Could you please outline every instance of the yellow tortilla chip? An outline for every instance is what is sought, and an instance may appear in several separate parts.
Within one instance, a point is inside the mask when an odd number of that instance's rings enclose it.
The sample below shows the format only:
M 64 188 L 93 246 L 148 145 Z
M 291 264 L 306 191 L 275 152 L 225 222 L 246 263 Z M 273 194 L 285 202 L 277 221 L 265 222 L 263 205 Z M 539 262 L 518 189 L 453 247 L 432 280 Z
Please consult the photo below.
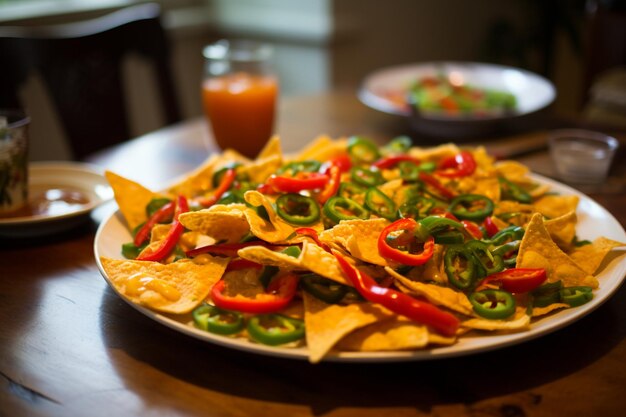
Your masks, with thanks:
M 102 266 L 114 287 L 121 295 L 136 304 L 144 306 L 153 310 L 166 313 L 181 314 L 189 312 L 203 301 L 207 296 L 213 284 L 221 278 L 228 262 L 228 258 L 211 257 L 211 262 L 204 264 L 199 264 L 190 260 L 182 260 L 168 264 L 153 262 L 111 259 L 105 257 L 101 257 Z
M 532 312 L 532 317 L 538 317 L 546 315 L 556 310 L 565 308 L 569 308 L 569 304 L 559 303 L 554 303 L 544 307 L 533 307 Z
M 228 243 L 239 242 L 242 237 L 249 233 L 250 227 L 244 212 L 247 207 L 243 204 L 231 204 L 229 205 L 215 205 L 203 210 L 186 212 L 179 215 L 179 220 L 187 229 L 201 233 L 211 237 L 218 241 L 224 241 Z
M 305 311 L 306 340 L 309 352 L 309 362 L 314 363 L 319 362 L 333 347 L 343 337 L 354 330 L 372 323 L 392 317 L 392 313 L 380 306 L 368 303 L 358 303 L 346 305 L 328 304 L 304 292 L 303 295 Z
M 433 147 L 424 148 L 422 147 L 413 147 L 408 151 L 409 155 L 418 159 L 421 161 L 438 161 L 439 159 L 458 154 L 461 150 L 455 144 L 449 143 L 448 144 L 444 144 Z
M 377 246 L 378 237 L 382 231 L 389 223 L 386 219 L 378 218 L 380 219 L 356 220 L 344 220 L 331 229 L 329 229 L 320 234 L 320 239 L 325 242 L 330 242 L 337 243 L 343 247 L 354 257 L 360 260 L 377 265 L 384 266 L 390 265 L 388 261 L 379 254 Z
M 302 267 L 326 278 L 328 278 L 345 285 L 353 285 L 345 277 L 334 255 L 327 252 L 316 244 L 304 241 L 306 242 L 303 242 L 302 251 L 299 259 Z
M 454 311 L 468 316 L 473 314 L 473 307 L 465 294 L 454 290 L 452 288 L 410 280 L 390 268 L 385 268 L 388 273 L 397 280 L 412 293 L 425 298 L 433 304 L 443 306 Z
M 528 167 L 516 161 L 510 160 L 505 160 L 507 161 L 502 161 L 495 164 L 496 171 L 499 176 L 502 176 L 511 181 L 515 182 L 526 179 L 530 171 Z
M 571 259 L 582 269 L 589 274 L 594 274 L 598 269 L 609 252 L 618 247 L 626 247 L 626 243 L 616 241 L 603 237 L 598 237 L 590 244 L 584 245 L 573 250 L 570 254 Z
M 213 189 L 212 178 L 214 172 L 226 164 L 236 162 L 246 164 L 249 160 L 237 152 L 229 149 L 220 154 L 214 154 L 210 156 L 197 168 L 176 181 L 169 187 L 168 191 L 172 194 L 176 195 L 181 194 L 189 198 L 195 196 L 204 194 Z
M 502 320 L 493 320 L 482 318 L 475 318 L 464 321 L 461 324 L 462 327 L 470 329 L 491 331 L 502 330 L 525 330 L 529 328 L 531 317 L 526 314 L 526 309 L 522 307 L 518 307 L 515 314 L 511 318 Z
M 374 323 L 351 332 L 338 342 L 337 346 L 340 350 L 363 351 L 391 351 L 422 348 L 428 345 L 430 340 L 427 326 L 420 325 L 405 318 L 401 317 Z
M 240 169 L 241 173 L 248 176 L 252 182 L 262 183 L 266 181 L 269 176 L 276 172 L 283 164 L 283 160 L 281 155 L 271 155 L 266 157 L 256 160 Z
M 544 224 L 542 213 L 537 213 L 533 215 L 527 227 L 519 249 L 516 265 L 519 268 L 544 268 L 547 273 L 547 282 L 555 282 L 561 279 L 565 287 L 585 285 L 597 288 L 598 284 L 597 279 L 581 268 L 565 253 L 558 247 L 551 238 Z
M 566 252 L 572 245 L 572 243 L 576 235 L 576 229 L 577 217 L 575 212 L 572 211 L 561 216 L 545 221 L 544 224 L 554 242 L 562 249 Z
M 272 265 L 287 269 L 303 269 L 300 260 L 284 253 L 278 252 L 262 246 L 248 246 L 250 247 L 243 248 L 238 251 L 238 255 L 242 258 L 264 265 Z
M 251 232 L 257 237 L 270 243 L 286 243 L 291 239 L 297 227 L 293 226 L 281 219 L 276 212 L 270 200 L 264 195 L 256 191 L 248 191 L 243 195 L 247 202 L 253 206 L 258 207 L 262 206 L 268 214 L 269 221 L 263 218 L 253 208 L 247 208 L 244 213 L 250 226 Z M 318 231 L 324 230 L 321 220 L 315 224 L 306 226 Z
M 280 138 L 278 135 L 273 135 L 260 152 L 257 157 L 257 160 L 262 160 L 268 158 L 279 157 L 281 160 L 283 155 L 282 152 L 282 148 Z
M 320 135 L 312 141 L 300 152 L 292 159 L 299 161 L 313 159 L 320 161 L 325 161 L 346 153 L 346 145 L 347 141 L 344 139 L 339 139 L 335 140 L 326 135 Z
M 545 195 L 533 203 L 534 208 L 545 216 L 550 219 L 559 217 L 574 211 L 575 212 L 579 202 L 579 197 L 575 195 L 569 195 L 565 196 L 559 195 Z
M 143 186 L 138 183 L 116 174 L 110 171 L 106 171 L 104 175 L 114 191 L 114 196 L 120 210 L 125 219 L 130 230 L 134 230 L 139 225 L 147 220 L 146 207 L 153 198 L 161 196 L 167 196 L 156 193 Z

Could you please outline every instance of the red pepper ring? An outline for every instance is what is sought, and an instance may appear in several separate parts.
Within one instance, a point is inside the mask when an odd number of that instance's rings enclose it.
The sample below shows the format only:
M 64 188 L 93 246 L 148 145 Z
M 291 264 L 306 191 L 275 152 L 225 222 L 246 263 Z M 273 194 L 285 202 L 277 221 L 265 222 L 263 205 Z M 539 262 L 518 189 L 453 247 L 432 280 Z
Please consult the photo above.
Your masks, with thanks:
M 329 198 L 337 194 L 339 187 L 341 183 L 341 177 L 342 173 L 341 168 L 337 165 L 330 165 L 325 173 L 329 176 L 329 180 L 323 190 L 317 195 L 317 199 L 320 204 L 324 204 Z
M 486 233 L 489 238 L 493 237 L 495 234 L 499 232 L 499 228 L 498 227 L 493 220 L 492 216 L 488 216 L 484 219 L 483 223 L 485 230 Z
M 383 287 L 377 284 L 375 280 L 350 264 L 342 255 L 335 251 L 333 253 L 344 273 L 353 285 L 362 296 L 370 302 L 379 304 L 398 314 L 402 315 L 414 321 L 430 326 L 438 332 L 446 336 L 454 336 L 459 328 L 460 320 L 452 314 L 442 310 L 430 303 L 416 299 L 408 295 L 393 289 Z
M 304 227 L 303 228 L 299 228 L 295 230 L 296 235 L 301 235 L 309 237 L 314 240 L 314 242 L 324 250 L 330 253 L 331 251 L 329 247 L 323 242 L 319 239 L 319 236 L 316 230 L 312 228 L 308 228 Z
M 428 185 L 432 187 L 440 193 L 442 197 L 449 199 L 453 199 L 457 194 L 451 190 L 447 188 L 437 179 L 433 176 L 425 172 L 420 171 L 419 175 L 419 179 Z
M 396 221 L 384 228 L 378 238 L 378 250 L 380 255 L 385 258 L 406 265 L 417 266 L 422 265 L 428 261 L 433 255 L 434 251 L 434 237 L 430 235 L 424 244 L 422 252 L 414 254 L 394 248 L 390 246 L 387 239 L 391 233 L 402 230 L 408 230 L 412 235 L 418 223 L 412 218 L 404 218 Z
M 455 156 L 442 159 L 438 165 L 438 169 L 435 174 L 449 178 L 456 178 L 466 176 L 473 174 L 477 166 L 476 162 L 472 154 L 467 151 L 462 151 L 455 155 Z
M 313 172 L 300 172 L 294 177 L 289 177 L 276 175 L 272 175 L 266 182 L 275 190 L 287 193 L 298 193 L 305 190 L 323 189 L 329 181 L 329 175 Z
M 246 298 L 239 296 L 226 296 L 223 292 L 227 283 L 222 279 L 214 284 L 211 290 L 211 299 L 216 307 L 228 310 L 233 310 L 245 313 L 260 314 L 277 312 L 284 309 L 291 301 L 296 293 L 298 285 L 299 277 L 293 273 L 290 273 L 279 276 L 271 281 L 266 290 L 266 293 L 257 295 L 257 298 Z
M 135 235 L 133 243 L 137 246 L 141 246 L 149 237 L 151 231 L 154 226 L 164 220 L 173 215 L 175 211 L 176 206 L 174 201 L 171 201 L 163 206 L 153 213 L 151 217 L 149 218 Z
M 232 168 L 226 171 L 223 176 L 219 185 L 216 189 L 214 193 L 209 197 L 203 198 L 198 200 L 198 203 L 207 208 L 217 203 L 226 191 L 228 191 L 232 185 L 236 177 L 236 169 Z
M 416 163 L 414 164 L 418 165 L 422 162 L 420 160 L 409 155 L 403 154 L 398 155 L 394 155 L 385 157 L 380 159 L 372 164 L 374 166 L 380 170 L 385 169 L 389 169 L 394 168 L 398 163 L 406 161 Z
M 143 252 L 135 259 L 142 261 L 160 261 L 168 256 L 177 244 L 185 229 L 183 225 L 179 222 L 178 218 L 180 214 L 189 211 L 187 199 L 183 196 L 179 194 L 177 201 L 177 208 L 173 222 L 166 236 L 161 241 L 159 246 L 154 250 L 148 253 Z
M 491 286 L 496 285 L 509 292 L 514 293 L 523 293 L 531 291 L 537 288 L 545 282 L 547 278 L 546 270 L 543 268 L 512 268 L 488 276 L 481 281 L 477 287 L 476 292 Z

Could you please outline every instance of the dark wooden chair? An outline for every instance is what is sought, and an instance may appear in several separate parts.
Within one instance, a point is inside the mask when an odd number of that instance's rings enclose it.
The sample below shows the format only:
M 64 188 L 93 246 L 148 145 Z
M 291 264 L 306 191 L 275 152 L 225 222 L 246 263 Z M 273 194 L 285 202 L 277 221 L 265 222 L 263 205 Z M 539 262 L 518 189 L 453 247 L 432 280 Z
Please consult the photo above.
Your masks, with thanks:
M 181 116 L 170 66 L 167 39 L 160 21 L 160 7 L 156 4 L 143 4 L 119 10 L 95 19 L 59 25 L 43 26 L 0 27 L 0 107 L 20 108 L 19 91 L 33 72 L 39 72 L 51 97 L 75 158 L 80 159 L 102 148 L 122 142 L 130 138 L 129 120 L 123 87 L 122 66 L 123 60 L 129 53 L 135 53 L 151 62 L 156 74 L 165 124 L 171 124 L 181 120 Z

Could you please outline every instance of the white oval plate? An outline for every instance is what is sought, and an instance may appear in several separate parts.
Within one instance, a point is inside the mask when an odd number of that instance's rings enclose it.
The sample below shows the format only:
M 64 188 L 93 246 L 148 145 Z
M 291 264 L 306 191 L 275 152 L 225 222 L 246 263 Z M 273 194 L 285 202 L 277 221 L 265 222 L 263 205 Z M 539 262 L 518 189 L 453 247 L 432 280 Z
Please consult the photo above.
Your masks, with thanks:
M 92 210 L 113 197 L 113 193 L 108 183 L 97 167 L 88 164 L 75 162 L 31 162 L 29 166 L 29 193 L 33 195 L 51 188 L 69 189 L 79 191 L 87 197 L 89 202 L 78 209 L 67 213 L 52 215 L 38 215 L 8 218 L 0 218 L 0 237 L 30 237 L 56 233 L 72 227 L 85 220 L 86 216 L 90 214 Z
M 599 276 L 600 287 L 594 294 L 594 298 L 588 303 L 580 307 L 560 311 L 532 323 L 530 330 L 517 333 L 494 335 L 469 335 L 461 337 L 457 343 L 451 346 L 435 347 L 414 351 L 378 352 L 332 352 L 323 359 L 327 361 L 352 362 L 384 362 L 426 360 L 466 355 L 496 349 L 530 340 L 561 328 L 592 312 L 608 299 L 621 285 L 626 275 L 626 256 L 622 254 L 610 260 Z M 626 233 L 620 224 L 607 210 L 585 195 L 565 185 L 538 175 L 533 175 L 537 181 L 550 185 L 554 191 L 564 194 L 574 194 L 580 196 L 580 203 L 578 209 L 579 223 L 577 227 L 578 236 L 582 239 L 592 239 L 603 236 L 626 243 Z M 170 316 L 166 316 L 132 303 L 118 293 L 126 302 L 146 316 L 177 331 L 201 340 L 231 348 L 261 354 L 294 359 L 308 359 L 307 348 L 292 349 L 266 346 L 243 339 L 221 336 L 198 330 L 189 324 L 188 320 L 177 321 Z M 94 247 L 95 258 L 101 273 L 112 289 L 117 292 L 105 272 L 100 261 L 101 256 L 121 259 L 121 244 L 133 240 L 119 211 L 101 223 L 95 238 Z
M 408 116 L 412 113 L 404 106 L 400 106 L 396 103 L 388 99 L 385 93 L 392 91 L 406 91 L 413 81 L 423 77 L 455 73 L 457 78 L 462 78 L 465 83 L 482 88 L 506 91 L 515 95 L 517 100 L 517 109 L 516 114 L 521 115 L 537 111 L 549 105 L 556 98 L 556 91 L 553 85 L 543 77 L 528 71 L 512 67 L 490 64 L 467 62 L 443 62 L 436 62 L 413 64 L 385 68 L 372 73 L 365 78 L 359 93 L 359 97 L 363 103 L 374 109 L 391 114 Z M 442 119 L 449 120 L 458 118 L 466 121 L 469 117 L 441 116 Z M 482 121 L 490 116 L 479 116 Z

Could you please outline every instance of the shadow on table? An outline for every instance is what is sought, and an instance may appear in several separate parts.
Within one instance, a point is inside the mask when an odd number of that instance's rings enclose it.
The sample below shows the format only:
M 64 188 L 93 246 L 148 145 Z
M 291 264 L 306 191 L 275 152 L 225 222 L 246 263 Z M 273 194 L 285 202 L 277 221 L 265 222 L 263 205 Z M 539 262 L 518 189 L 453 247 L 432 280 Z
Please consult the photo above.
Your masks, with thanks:
M 123 302 L 108 302 L 117 297 L 109 288 L 103 295 L 101 329 L 108 348 L 121 349 L 136 360 L 145 363 L 177 379 L 204 389 L 238 397 L 273 402 L 310 406 L 313 414 L 320 415 L 334 409 L 345 407 L 413 407 L 426 411 L 435 407 L 462 403 L 469 404 L 504 395 L 523 392 L 566 377 L 598 361 L 626 336 L 626 311 L 622 308 L 626 295 L 626 288 L 621 288 L 610 300 L 591 314 L 563 329 L 537 339 L 495 351 L 456 358 L 416 362 L 390 363 L 323 363 L 312 365 L 304 361 L 268 357 L 229 349 L 196 340 L 169 329 L 143 316 Z M 117 366 L 113 363 L 130 390 L 142 390 L 125 366 Z M 534 404 L 542 403 L 541 395 L 528 393 L 526 400 Z

